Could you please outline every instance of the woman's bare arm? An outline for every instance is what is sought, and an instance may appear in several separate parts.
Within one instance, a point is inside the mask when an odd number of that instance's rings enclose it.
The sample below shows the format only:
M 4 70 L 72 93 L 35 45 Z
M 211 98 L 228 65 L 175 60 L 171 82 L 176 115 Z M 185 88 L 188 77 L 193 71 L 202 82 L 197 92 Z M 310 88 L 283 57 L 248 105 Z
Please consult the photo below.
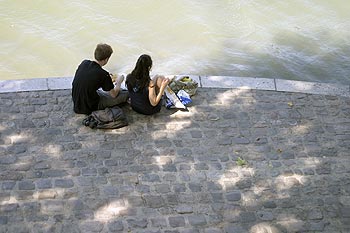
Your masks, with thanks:
M 156 88 L 157 83 L 156 83 L 152 80 L 150 81 L 149 88 L 149 99 L 152 106 L 156 106 L 159 102 L 161 100 L 162 96 L 164 93 L 165 89 L 169 82 L 169 79 L 165 78 L 167 79 L 162 79 L 160 85 L 158 94 Z

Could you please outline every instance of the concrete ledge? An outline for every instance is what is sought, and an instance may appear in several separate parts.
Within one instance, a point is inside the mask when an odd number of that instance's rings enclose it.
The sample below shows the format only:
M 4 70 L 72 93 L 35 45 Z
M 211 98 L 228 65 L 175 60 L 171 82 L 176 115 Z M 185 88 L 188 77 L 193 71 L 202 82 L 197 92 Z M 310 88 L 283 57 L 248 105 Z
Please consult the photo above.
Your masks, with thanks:
M 49 78 L 47 79 L 48 87 L 49 90 L 69 89 L 73 88 L 72 87 L 72 85 L 73 77 L 63 77 L 61 78 Z
M 203 76 L 199 77 L 201 78 L 202 87 L 217 88 L 230 88 L 251 89 L 268 90 L 272 90 L 272 91 L 276 90 L 275 87 L 274 79 L 261 78 L 241 77 L 216 76 L 207 76 L 201 77 Z
M 47 79 L 29 79 L 25 80 L 1 80 L 0 83 L 0 93 L 17 92 L 28 91 L 32 91 L 47 90 L 48 88 Z
M 244 77 L 216 76 L 179 75 L 167 75 L 165 76 L 171 78 L 175 76 L 188 76 L 199 83 L 198 87 L 213 88 L 230 88 L 251 89 L 275 91 L 288 92 L 294 92 L 314 94 L 328 95 L 350 97 L 350 85 L 345 85 L 325 83 L 309 82 L 288 80 L 260 78 Z M 71 89 L 73 77 L 55 77 L 51 78 L 18 80 L 0 80 L 0 93 L 18 92 L 27 91 L 54 90 L 67 89 Z M 126 90 L 125 82 L 123 82 L 121 87 Z
M 335 95 L 339 96 L 350 97 L 350 86 L 348 85 L 344 85 L 325 83 L 308 82 L 287 80 L 276 79 L 276 90 L 278 91 L 291 92 L 297 92 L 314 94 L 331 95 Z

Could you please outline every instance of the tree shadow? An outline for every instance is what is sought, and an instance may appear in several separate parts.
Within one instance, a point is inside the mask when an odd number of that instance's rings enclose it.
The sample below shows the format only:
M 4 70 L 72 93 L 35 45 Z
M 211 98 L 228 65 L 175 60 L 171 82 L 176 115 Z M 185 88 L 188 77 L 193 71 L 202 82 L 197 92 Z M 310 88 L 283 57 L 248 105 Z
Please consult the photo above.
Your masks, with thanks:
M 9 232 L 39 231 L 44 232 L 116 232 L 121 231 L 144 232 L 203 232 L 208 229 L 217 232 L 287 232 L 340 231 L 349 229 L 348 198 L 350 194 L 349 159 L 350 122 L 348 116 L 350 105 L 349 98 L 253 90 L 199 88 L 188 113 L 164 109 L 154 116 L 145 116 L 135 113 L 127 106 L 122 107 L 130 122 L 130 126 L 115 130 L 93 130 L 80 124 L 84 115 L 75 115 L 72 111 L 70 90 L 0 94 L 0 130 L 1 202 L 0 229 Z M 247 161 L 247 165 L 241 166 L 236 163 L 239 157 Z

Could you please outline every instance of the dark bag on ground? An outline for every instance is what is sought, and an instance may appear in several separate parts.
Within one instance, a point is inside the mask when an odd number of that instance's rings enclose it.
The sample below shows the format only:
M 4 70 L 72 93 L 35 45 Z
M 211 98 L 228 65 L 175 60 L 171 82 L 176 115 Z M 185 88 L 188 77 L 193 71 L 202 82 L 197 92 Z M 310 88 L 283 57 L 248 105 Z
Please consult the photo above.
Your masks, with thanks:
M 102 110 L 93 111 L 90 115 L 83 120 L 83 125 L 87 126 L 93 129 L 95 128 L 98 129 L 115 129 L 123 127 L 128 125 L 128 122 L 126 117 L 122 109 L 116 106 L 115 107 Z

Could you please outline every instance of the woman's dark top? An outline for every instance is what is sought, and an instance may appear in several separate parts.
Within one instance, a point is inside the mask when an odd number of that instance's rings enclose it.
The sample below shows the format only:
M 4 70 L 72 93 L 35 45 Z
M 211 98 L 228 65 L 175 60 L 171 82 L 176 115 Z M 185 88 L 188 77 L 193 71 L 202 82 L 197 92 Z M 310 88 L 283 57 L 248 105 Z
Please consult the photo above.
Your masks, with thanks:
M 127 87 L 128 89 L 131 102 L 131 106 L 133 110 L 139 113 L 146 115 L 151 115 L 160 111 L 161 109 L 161 100 L 156 106 L 152 106 L 149 100 L 149 95 L 148 86 L 147 86 L 143 88 L 139 88 L 137 84 L 135 86 L 131 86 L 131 84 L 127 82 Z
M 74 105 L 74 112 L 82 114 L 89 114 L 93 111 L 98 110 L 98 105 L 100 98 L 96 91 L 101 88 L 105 91 L 110 91 L 114 86 L 110 76 L 108 72 L 102 68 L 99 64 L 94 61 L 84 60 L 79 66 L 75 74 L 74 79 L 72 83 L 72 97 Z

